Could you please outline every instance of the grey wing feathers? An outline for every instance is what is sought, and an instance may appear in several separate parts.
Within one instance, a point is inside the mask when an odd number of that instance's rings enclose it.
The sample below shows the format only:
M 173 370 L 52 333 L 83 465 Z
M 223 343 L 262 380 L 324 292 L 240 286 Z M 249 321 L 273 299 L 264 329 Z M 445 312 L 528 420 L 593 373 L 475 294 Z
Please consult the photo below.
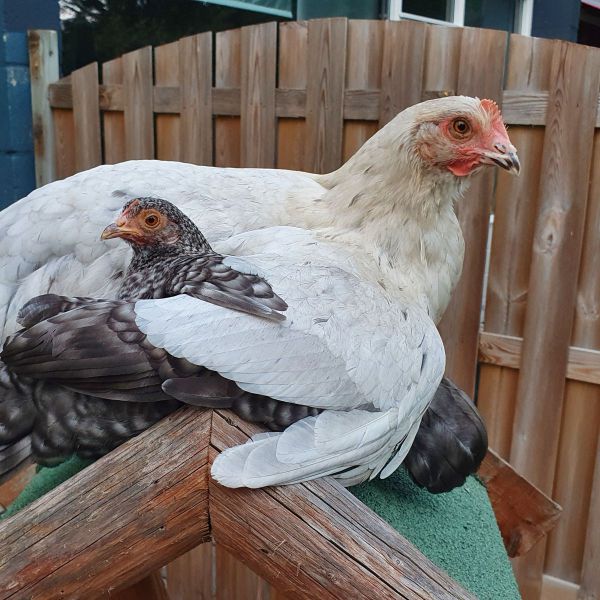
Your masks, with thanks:
M 176 359 L 163 350 L 148 343 L 144 334 L 137 328 L 132 304 L 115 301 L 94 301 L 40 322 L 8 339 L 0 356 L 13 372 L 20 376 L 50 381 L 80 392 L 88 393 L 99 398 L 143 402 L 165 400 L 170 398 L 162 389 L 162 383 L 167 377 L 184 376 L 199 373 L 204 369 L 193 365 L 184 359 Z M 60 304 L 58 298 L 54 304 Z
M 97 299 L 85 297 L 67 297 L 49 293 L 34 297 L 21 307 L 17 316 L 17 321 L 20 326 L 24 328 L 29 328 L 42 321 L 50 318 L 60 313 L 68 311 L 81 306 L 99 301 Z
M 224 256 L 215 254 L 200 258 L 192 257 L 183 257 L 175 261 L 173 265 L 174 276 L 170 284 L 167 295 L 186 294 L 223 307 L 274 320 L 282 320 L 286 317 L 277 311 L 285 311 L 288 307 L 285 301 L 278 296 L 267 281 L 256 274 L 244 273 L 229 266 L 223 262 Z
M 468 396 L 445 377 L 439 386 L 431 403 L 423 418 L 415 440 L 404 462 L 413 480 L 420 486 L 433 493 L 447 492 L 463 484 L 467 476 L 477 471 L 487 451 L 488 440 L 485 426 L 475 406 Z

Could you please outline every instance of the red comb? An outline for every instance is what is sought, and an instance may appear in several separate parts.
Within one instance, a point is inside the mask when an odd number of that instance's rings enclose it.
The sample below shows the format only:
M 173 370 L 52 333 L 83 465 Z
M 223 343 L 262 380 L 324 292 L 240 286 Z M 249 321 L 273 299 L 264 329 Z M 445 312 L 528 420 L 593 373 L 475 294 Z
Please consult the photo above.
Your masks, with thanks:
M 490 99 L 483 99 L 480 101 L 483 109 L 491 116 L 493 120 L 499 119 L 502 120 L 502 116 L 499 108 L 496 102 Z

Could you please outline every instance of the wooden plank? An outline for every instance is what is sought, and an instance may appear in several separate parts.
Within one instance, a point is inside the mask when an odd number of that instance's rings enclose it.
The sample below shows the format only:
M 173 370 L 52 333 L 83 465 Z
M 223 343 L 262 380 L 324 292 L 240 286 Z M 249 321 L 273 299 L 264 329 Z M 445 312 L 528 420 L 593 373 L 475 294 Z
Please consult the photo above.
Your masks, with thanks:
M 179 83 L 180 79 L 180 56 L 179 41 L 167 44 L 154 48 L 154 74 L 155 80 L 153 109 L 156 114 L 155 118 L 156 138 L 156 158 L 160 160 L 169 160 L 178 161 L 182 160 L 181 149 L 181 127 L 179 114 L 181 107 Z M 176 114 L 164 114 L 164 110 L 157 110 L 157 93 L 167 90 L 177 90 L 177 109 Z
M 427 33 L 427 24 L 410 21 L 389 21 L 385 21 L 385 35 L 383 47 L 383 56 L 381 72 L 381 94 L 379 124 L 381 128 L 401 111 L 408 107 L 421 101 L 425 55 L 425 45 Z
M 172 600 L 166 589 L 159 572 L 157 571 L 137 582 L 131 586 L 116 592 L 107 592 L 100 597 L 106 600 Z
M 59 79 L 59 58 L 57 32 L 49 30 L 29 30 L 28 35 L 29 67 L 31 94 L 32 117 L 36 184 L 37 188 L 57 179 L 57 169 L 55 153 L 55 128 L 48 96 L 48 86 Z
M 104 592 L 131 584 L 207 538 L 209 534 L 208 505 L 208 452 L 210 412 L 188 409 L 179 411 L 115 450 L 10 518 L 0 524 L 0 544 L 4 550 L 0 558 L 0 598 L 18 598 L 94 597 Z
M 122 56 L 123 64 L 123 85 L 125 132 L 125 155 L 127 160 L 136 159 L 154 159 L 153 83 L 152 58 L 152 48 L 148 46 Z
M 544 129 L 510 128 L 511 139 L 518 149 L 522 167 L 519 177 L 513 177 L 506 173 L 498 173 L 485 314 L 485 331 L 516 336 L 522 336 L 524 322 L 540 175 Z M 487 425 L 490 445 L 504 457 L 509 457 L 518 379 L 518 374 L 510 370 L 486 366 L 481 366 L 477 398 L 479 409 Z M 548 88 L 553 42 L 519 35 L 511 35 L 505 86 L 504 101 L 511 90 L 523 90 L 525 94 Z
M 589 450 L 595 447 L 600 431 L 600 394 L 597 386 L 567 381 L 565 390 L 564 405 L 553 495 L 565 508 L 565 516 L 548 541 L 545 571 L 558 578 L 578 582 L 581 572 L 586 534 L 586 519 L 582 516 L 588 514 L 594 468 L 595 454 Z M 593 159 L 585 220 L 585 227 L 571 344 L 588 348 L 600 348 L 600 315 L 598 311 L 598 304 L 600 297 L 600 283 L 598 275 L 600 271 L 600 131 L 596 130 L 594 137 Z M 593 383 L 600 383 L 597 377 Z M 596 372 L 599 363 L 595 362 Z
M 278 66 L 279 88 L 276 94 L 276 104 L 278 108 L 281 97 L 282 88 L 296 88 L 303 92 L 302 114 L 295 113 L 303 117 L 305 113 L 306 95 L 305 89 L 307 78 L 307 44 L 308 30 L 306 22 L 281 22 L 279 26 L 279 45 Z M 306 126 L 304 120 L 296 118 L 279 118 L 277 125 L 278 129 L 277 144 L 277 167 L 283 169 L 302 170 L 304 163 L 304 149 L 306 141 Z M 276 114 L 280 115 L 279 109 Z
M 125 160 L 125 124 L 123 112 L 105 112 L 103 115 L 104 160 L 106 164 L 114 164 Z M 102 77 L 104 86 L 114 85 L 118 84 L 121 88 L 122 93 L 123 71 L 123 61 L 121 57 L 102 64 Z
M 206 542 L 177 558 L 167 566 L 167 583 L 168 593 L 171 600 L 210 600 L 215 597 L 214 562 L 214 545 L 210 542 Z
M 322 600 L 337 598 L 434 598 L 439 599 L 472 597 L 386 523 L 331 478 L 324 478 L 308 483 L 259 489 L 227 489 L 210 480 L 211 523 L 213 539 L 282 592 L 293 598 L 318 598 Z M 211 460 L 223 449 L 246 441 L 258 428 L 239 419 L 228 411 L 213 411 L 211 447 Z
M 521 358 L 523 342 L 523 338 L 516 336 L 510 336 L 486 332 L 482 332 L 480 336 L 479 349 L 479 360 L 486 364 L 500 366 L 515 369 L 521 368 Z M 571 380 L 585 382 L 600 385 L 600 351 L 584 348 L 570 346 L 568 350 L 566 377 Z
M 470 189 L 458 204 L 457 212 L 465 240 L 465 257 L 463 273 L 439 328 L 447 350 L 447 361 L 446 372 L 453 381 L 468 393 L 473 394 L 476 374 L 477 348 L 486 251 L 495 172 L 488 169 L 474 178 Z M 471 28 L 464 28 L 461 38 L 461 57 L 456 90 L 460 94 L 490 98 L 500 103 L 503 80 L 507 37 L 505 32 Z M 478 61 L 471 60 L 471 56 L 478 56 Z M 485 70 L 479 67 L 485 63 Z
M 511 464 L 545 493 L 552 493 L 560 432 L 569 342 L 572 328 L 584 224 L 599 80 L 600 54 L 584 47 L 556 41 L 553 53 L 549 102 L 541 172 L 546 174 L 540 183 L 540 202 L 535 231 L 525 324 L 521 374 L 519 378 L 511 452 Z M 520 588 L 525 598 L 538 598 L 541 587 L 544 544 L 518 568 Z M 577 161 L 565 160 L 565 156 L 578 156 Z M 541 365 L 553 365 L 550 370 Z
M 440 91 L 446 91 L 445 96 L 454 94 L 458 84 L 461 42 L 463 28 L 453 27 L 444 27 L 430 24 L 427 28 L 426 45 L 427 49 L 425 59 L 422 88 L 424 94 L 428 91 L 436 91 L 435 95 L 428 98 L 437 97 Z
M 55 168 L 54 175 L 55 179 L 62 179 L 71 176 L 76 172 L 75 160 L 75 141 L 74 120 L 72 110 L 62 109 L 53 109 L 52 112 L 54 146 Z
M 272 22 L 242 28 L 241 48 L 242 52 L 241 91 L 241 162 L 243 167 L 275 167 L 275 103 L 277 24 Z
M 312 71 L 307 83 L 306 118 L 307 134 L 305 150 L 304 170 L 320 173 L 330 172 L 338 168 L 342 160 L 344 80 L 346 58 L 347 20 L 341 18 L 310 20 L 308 26 L 308 63 Z
M 545 600 L 576 600 L 578 596 L 579 586 L 573 583 L 550 576 L 544 574 L 542 581 L 542 598 Z
M 597 600 L 600 596 L 600 570 L 598 566 L 600 558 L 600 537 L 598 533 L 600 530 L 600 436 L 599 436 L 596 449 L 594 474 L 593 478 L 592 489 L 587 520 L 586 534 L 582 567 L 579 600 Z
M 180 55 L 179 66 L 179 77 L 181 89 L 181 157 L 183 161 L 196 164 L 213 165 L 213 127 L 212 104 L 212 32 L 207 32 L 179 40 Z
M 94 62 L 71 73 L 73 101 L 73 109 L 75 140 L 75 159 L 77 171 L 84 171 L 102 163 L 102 154 L 100 124 L 100 115 L 98 85 L 98 64 Z
M 215 82 L 216 88 L 240 88 L 241 82 L 241 31 L 237 29 L 216 33 Z M 229 167 L 240 166 L 240 119 L 236 117 L 216 117 L 215 122 L 215 154 L 214 161 L 216 166 Z M 215 99 L 213 95 L 213 105 L 215 105 Z
M 228 600 L 248 598 L 254 600 L 270 600 L 270 586 L 265 580 L 261 578 L 253 571 L 242 562 L 238 560 L 222 546 L 216 545 L 216 600 Z
M 346 73 L 345 86 L 357 92 L 351 96 L 345 92 L 343 112 L 345 119 L 355 119 L 360 113 L 352 109 L 369 107 L 369 97 L 378 96 L 381 83 L 381 69 L 383 46 L 383 36 L 384 30 L 382 21 L 372 21 L 350 20 L 348 26 Z M 378 130 L 377 122 L 353 121 L 345 120 L 343 127 L 343 161 L 345 162 Z M 379 100 L 373 108 L 378 108 Z
M 508 555 L 513 557 L 525 554 L 549 532 L 554 528 L 561 515 L 561 507 L 522 477 L 505 461 L 492 451 L 488 451 L 477 474 L 486 486 Z

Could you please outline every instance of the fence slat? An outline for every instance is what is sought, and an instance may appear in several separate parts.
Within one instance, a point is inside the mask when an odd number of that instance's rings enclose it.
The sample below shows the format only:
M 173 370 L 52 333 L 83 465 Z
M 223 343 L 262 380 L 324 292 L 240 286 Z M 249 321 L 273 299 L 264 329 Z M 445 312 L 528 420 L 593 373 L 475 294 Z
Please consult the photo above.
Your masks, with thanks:
M 73 111 L 76 155 L 75 153 L 76 171 L 82 171 L 93 167 L 102 163 L 102 157 L 98 84 L 98 65 L 94 62 L 71 73 L 73 101 Z
M 368 108 L 370 104 L 375 104 L 368 96 L 378 94 L 381 86 L 381 71 L 384 29 L 382 21 L 374 21 L 358 20 L 348 22 L 348 33 L 345 87 L 349 90 L 360 90 L 361 94 L 357 98 L 366 99 L 363 108 Z M 373 121 L 346 120 L 343 125 L 343 161 L 348 160 L 378 129 L 377 122 Z M 344 117 L 350 120 L 349 110 L 352 106 L 347 100 L 353 97 L 346 93 L 344 99 Z M 358 108 L 359 102 L 354 105 Z M 379 98 L 376 104 L 379 105 Z
M 522 356 L 510 458 L 516 469 L 546 493 L 552 492 L 561 422 L 568 348 L 573 320 L 578 270 L 581 251 L 596 110 L 599 81 L 600 56 L 584 47 L 557 41 L 553 53 L 548 113 L 542 160 L 543 179 L 540 184 L 540 199 L 534 240 Z M 540 595 L 545 543 L 540 543 L 531 556 L 520 562 L 518 569 L 521 591 L 527 597 L 536 598 Z M 578 156 L 576 161 L 563 160 L 565 156 Z
M 310 67 L 310 75 L 307 85 L 306 118 L 307 126 L 307 141 L 305 153 L 305 170 L 324 174 L 340 167 L 342 155 L 344 82 L 347 34 L 347 20 L 340 18 L 323 20 L 311 20 L 308 25 L 308 63 Z
M 57 123 L 53 118 L 47 93 L 48 86 L 59 79 L 59 60 L 57 32 L 48 30 L 32 30 L 28 34 L 29 67 L 30 75 L 32 118 L 35 164 L 36 186 L 41 186 L 57 179 L 57 159 L 55 155 L 55 141 L 54 136 Z
M 212 32 L 207 32 L 179 40 L 180 55 L 179 64 L 180 73 L 179 78 L 181 89 L 181 156 L 183 161 L 197 164 L 212 165 L 213 161 L 213 129 L 212 106 Z
M 304 91 L 307 83 L 307 39 L 308 31 L 306 22 L 281 22 L 279 26 L 279 43 L 278 72 L 280 88 L 297 88 Z M 306 125 L 304 119 L 280 118 L 278 122 L 277 168 L 299 170 L 303 169 L 304 149 L 306 141 Z M 304 104 L 306 96 L 304 93 Z
M 568 381 L 565 388 L 564 407 L 554 489 L 554 496 L 565 509 L 565 516 L 549 538 L 545 569 L 550 575 L 577 582 L 581 570 L 586 533 L 586 521 L 582 516 L 588 514 L 595 457 L 589 448 L 594 448 L 600 431 L 600 395 L 596 386 Z M 600 348 L 600 315 L 598 308 L 600 301 L 600 193 L 600 130 L 594 133 L 593 159 L 585 222 L 585 230 L 571 344 L 590 348 Z M 573 444 L 575 438 L 579 443 Z
M 472 394 L 474 390 L 477 358 L 477 349 L 486 249 L 493 192 L 494 173 L 489 170 L 477 176 L 468 192 L 458 205 L 458 216 L 465 239 L 465 258 L 462 276 L 440 326 L 448 354 L 446 373 L 461 387 Z M 506 46 L 508 41 L 506 32 L 469 28 L 462 31 L 460 68 L 458 74 L 457 93 L 491 99 L 501 102 Z M 480 57 L 477 61 L 470 60 L 472 56 Z M 485 64 L 485 69 L 480 68 L 480 64 Z
M 515 127 L 510 129 L 511 139 L 518 149 L 522 167 L 519 177 L 498 172 L 495 202 L 495 209 L 484 326 L 485 332 L 522 337 L 523 331 L 539 183 L 544 133 L 543 129 Z M 477 398 L 479 409 L 488 427 L 489 445 L 505 458 L 509 457 L 518 378 L 518 373 L 511 369 L 481 365 Z M 505 89 L 529 90 L 548 89 L 553 42 L 519 35 L 511 35 Z
M 237 29 L 216 33 L 215 85 L 219 88 L 239 88 L 241 84 L 241 30 Z M 232 167 L 240 166 L 240 117 L 216 117 L 215 122 L 215 166 Z
M 427 33 L 427 25 L 408 21 L 386 21 L 384 29 L 385 33 L 381 74 L 381 91 L 379 125 L 383 126 L 404 109 L 421 101 L 425 55 L 425 44 Z
M 104 159 L 106 164 L 114 164 L 125 160 L 125 129 L 124 114 L 121 112 L 105 112 L 103 115 Z M 103 84 L 123 84 L 123 59 L 119 57 L 102 65 L 102 76 Z
M 241 127 L 241 161 L 243 167 L 275 167 L 275 97 L 277 26 L 275 22 L 242 28 L 242 44 Z
M 169 600 L 211 600 L 214 596 L 213 568 L 214 546 L 212 542 L 206 542 L 177 558 L 167 566 L 167 584 Z
M 153 89 L 152 48 L 146 47 L 123 55 L 124 89 L 125 147 L 126 159 L 154 159 Z
M 178 42 L 174 42 L 154 48 L 154 72 L 156 86 L 154 96 L 154 111 L 161 114 L 156 114 L 155 122 L 156 132 L 156 158 L 160 160 L 171 160 L 178 161 L 182 160 L 180 136 L 181 129 L 179 112 L 181 107 L 179 87 L 180 77 L 180 55 Z M 162 114 L 162 108 L 156 105 L 163 98 L 157 98 L 157 90 L 165 90 L 167 85 L 171 89 L 177 89 L 178 93 L 177 104 L 177 114 Z

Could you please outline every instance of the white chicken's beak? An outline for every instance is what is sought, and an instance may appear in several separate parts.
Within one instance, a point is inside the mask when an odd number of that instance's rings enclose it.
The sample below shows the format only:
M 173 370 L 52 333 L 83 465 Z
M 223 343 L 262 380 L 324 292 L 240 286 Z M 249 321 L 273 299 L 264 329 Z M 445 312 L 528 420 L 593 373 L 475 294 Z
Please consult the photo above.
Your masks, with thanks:
M 496 165 L 514 175 L 519 175 L 521 166 L 516 152 L 516 148 L 512 145 L 507 148 L 502 145 L 495 145 L 495 151 L 487 151 L 483 153 L 483 163 Z

